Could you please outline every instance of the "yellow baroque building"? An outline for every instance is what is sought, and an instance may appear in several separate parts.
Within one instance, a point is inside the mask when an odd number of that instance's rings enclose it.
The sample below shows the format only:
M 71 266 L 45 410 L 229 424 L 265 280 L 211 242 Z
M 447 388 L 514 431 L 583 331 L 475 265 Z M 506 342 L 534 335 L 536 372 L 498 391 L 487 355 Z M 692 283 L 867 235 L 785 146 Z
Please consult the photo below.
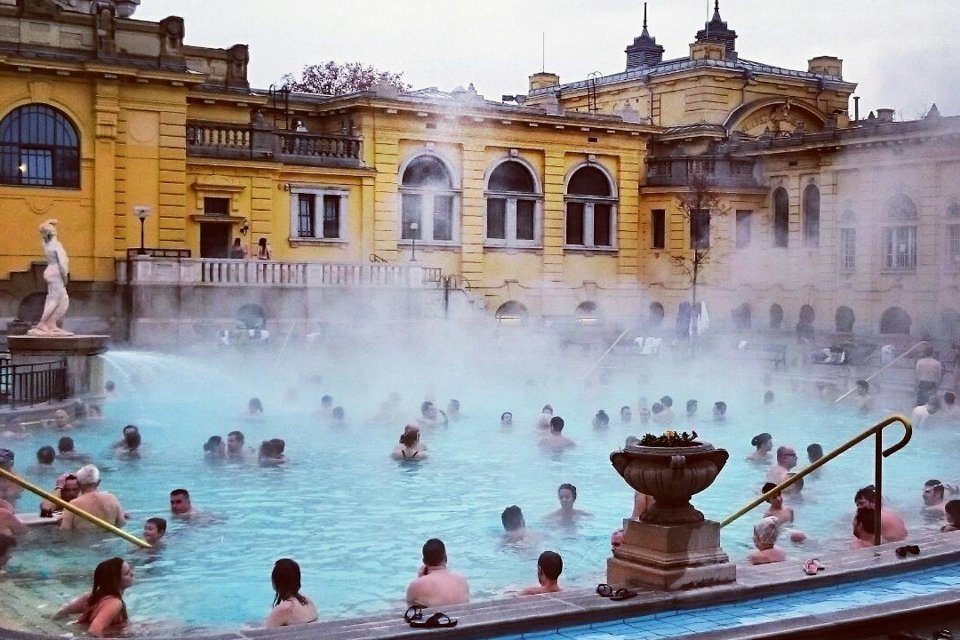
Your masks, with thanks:
M 310 320 L 311 307 L 290 300 L 329 301 L 332 290 L 365 286 L 393 287 L 402 295 L 434 305 L 438 280 L 497 318 L 561 318 L 668 326 L 691 300 L 691 281 L 683 267 L 697 248 L 710 255 L 697 280 L 697 299 L 707 303 L 715 327 L 792 330 L 795 325 L 842 333 L 933 333 L 956 337 L 960 327 L 960 119 L 941 116 L 934 106 L 923 119 L 899 123 L 888 108 L 862 118 L 848 109 L 856 85 L 843 79 L 841 59 L 814 56 L 804 72 L 741 59 L 733 32 L 716 11 L 681 58 L 667 59 L 646 26 L 626 50 L 625 71 L 565 84 L 551 72 L 533 74 L 528 93 L 495 102 L 469 89 L 399 91 L 387 86 L 335 97 L 249 88 L 247 46 L 218 49 L 186 45 L 184 20 L 173 16 L 157 23 L 132 19 L 134 0 L 0 0 L 0 317 L 29 321 L 43 295 L 37 226 L 54 217 L 71 256 L 71 318 L 137 340 L 137 327 L 164 327 L 184 312 L 218 322 L 232 319 L 244 303 L 264 308 L 267 319 Z M 680 205 L 696 187 L 709 190 L 711 209 L 691 213 Z

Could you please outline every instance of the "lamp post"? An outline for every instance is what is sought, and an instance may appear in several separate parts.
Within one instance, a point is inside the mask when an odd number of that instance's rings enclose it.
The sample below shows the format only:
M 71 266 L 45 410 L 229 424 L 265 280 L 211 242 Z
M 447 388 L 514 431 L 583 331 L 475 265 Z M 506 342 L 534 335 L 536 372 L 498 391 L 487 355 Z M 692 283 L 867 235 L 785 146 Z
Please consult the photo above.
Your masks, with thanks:
M 144 228 L 145 220 L 151 215 L 151 208 L 147 206 L 135 206 L 133 209 L 134 214 L 137 216 L 140 222 L 140 247 L 139 245 L 138 255 L 142 256 L 147 254 L 144 243 Z
M 409 226 L 413 233 L 411 234 L 412 240 L 412 254 L 411 261 L 416 263 L 416 239 L 418 234 L 419 224 L 416 222 L 411 222 Z

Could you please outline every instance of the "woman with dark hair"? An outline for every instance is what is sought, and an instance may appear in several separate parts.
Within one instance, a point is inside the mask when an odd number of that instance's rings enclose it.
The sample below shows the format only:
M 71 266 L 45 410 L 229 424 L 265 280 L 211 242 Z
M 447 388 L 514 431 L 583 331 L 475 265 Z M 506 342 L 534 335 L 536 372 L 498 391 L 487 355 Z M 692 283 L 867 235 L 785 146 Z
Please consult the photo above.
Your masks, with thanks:
M 108 631 L 112 632 L 127 622 L 128 617 L 122 593 L 133 584 L 134 578 L 133 568 L 120 557 L 114 557 L 99 564 L 94 571 L 92 592 L 78 596 L 65 605 L 57 612 L 56 617 L 77 613 L 82 614 L 76 623 L 88 626 L 88 633 L 94 637 L 104 637 Z
M 559 486 L 557 493 L 558 498 L 561 508 L 548 516 L 549 519 L 557 523 L 568 524 L 575 522 L 578 518 L 589 516 L 589 513 L 574 508 L 574 504 L 577 498 L 577 490 L 575 486 L 569 483 L 564 483 Z
M 755 451 L 747 456 L 746 460 L 751 462 L 762 463 L 766 463 L 770 461 L 770 456 L 773 446 L 773 442 L 771 434 L 767 433 L 762 433 L 753 437 L 750 444 L 755 447 Z
M 299 565 L 291 559 L 283 558 L 276 561 L 271 577 L 275 595 L 274 606 L 266 619 L 265 626 L 269 628 L 304 624 L 313 622 L 318 619 L 317 613 L 314 603 L 307 597 L 300 593 L 301 583 L 301 574 Z

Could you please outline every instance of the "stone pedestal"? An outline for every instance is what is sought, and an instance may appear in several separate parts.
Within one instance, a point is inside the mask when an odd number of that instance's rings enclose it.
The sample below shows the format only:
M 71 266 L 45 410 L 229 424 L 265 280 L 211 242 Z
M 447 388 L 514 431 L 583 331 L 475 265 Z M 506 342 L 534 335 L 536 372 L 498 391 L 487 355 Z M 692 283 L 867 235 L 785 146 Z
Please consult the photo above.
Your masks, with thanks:
M 17 336 L 9 335 L 8 342 L 11 358 L 14 364 L 32 364 L 65 358 L 67 363 L 69 392 L 69 396 L 96 399 L 104 397 L 103 361 L 99 355 L 107 351 L 108 335 L 35 336 L 23 335 Z
M 624 520 L 624 543 L 613 552 L 613 557 L 607 560 L 607 583 L 614 584 L 644 585 L 663 590 L 674 590 L 701 587 L 732 582 L 736 577 L 736 569 L 720 546 L 720 525 L 710 520 L 688 524 L 661 525 L 633 520 Z

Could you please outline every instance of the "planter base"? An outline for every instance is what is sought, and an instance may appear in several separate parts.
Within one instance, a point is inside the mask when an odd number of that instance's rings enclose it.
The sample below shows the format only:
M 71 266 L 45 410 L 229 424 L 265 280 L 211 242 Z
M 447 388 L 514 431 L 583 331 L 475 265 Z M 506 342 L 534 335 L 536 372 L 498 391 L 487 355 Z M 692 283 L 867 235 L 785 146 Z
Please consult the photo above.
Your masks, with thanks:
M 718 523 L 711 521 L 697 523 L 666 526 L 626 519 L 624 526 L 624 542 L 607 561 L 607 582 L 611 584 L 625 584 L 649 586 L 663 590 L 678 590 L 733 582 L 736 577 L 736 567 L 720 547 L 719 540 L 720 529 Z

